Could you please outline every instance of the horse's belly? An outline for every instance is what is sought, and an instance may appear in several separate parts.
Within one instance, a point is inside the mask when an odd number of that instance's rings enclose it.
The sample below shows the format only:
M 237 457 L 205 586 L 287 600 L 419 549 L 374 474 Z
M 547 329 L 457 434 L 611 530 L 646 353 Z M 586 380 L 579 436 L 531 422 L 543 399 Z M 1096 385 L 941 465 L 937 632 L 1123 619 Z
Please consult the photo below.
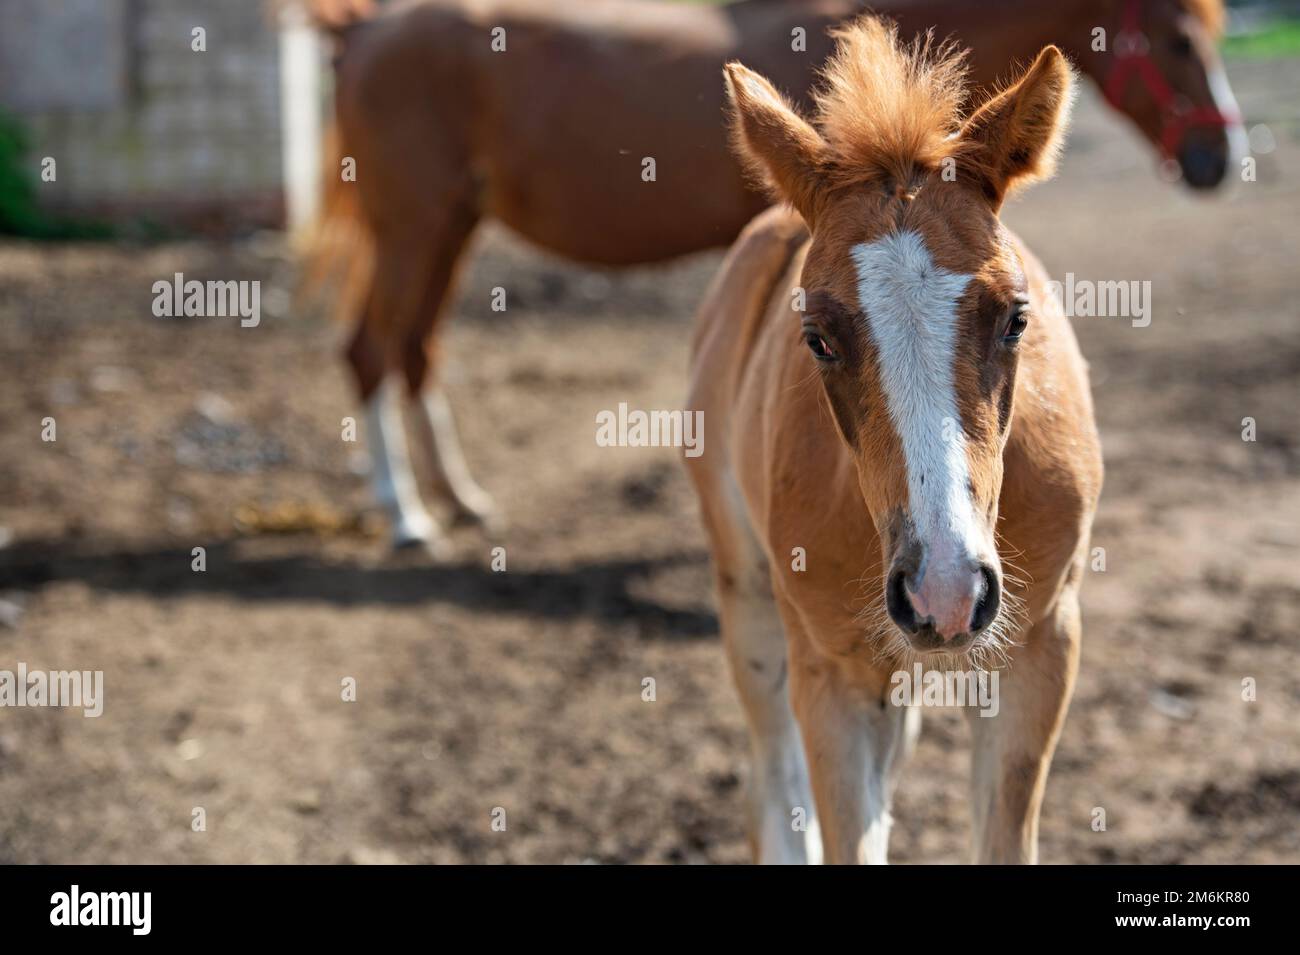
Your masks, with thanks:
M 492 150 L 485 178 L 485 211 L 534 243 L 570 259 L 593 264 L 626 265 L 657 262 L 698 251 L 727 245 L 768 202 L 746 187 L 733 159 L 721 149 L 723 143 L 709 144 L 693 162 L 686 157 L 633 148 L 614 149 L 607 140 L 596 152 L 582 157 L 570 155 L 572 146 L 541 142 L 534 150 Z

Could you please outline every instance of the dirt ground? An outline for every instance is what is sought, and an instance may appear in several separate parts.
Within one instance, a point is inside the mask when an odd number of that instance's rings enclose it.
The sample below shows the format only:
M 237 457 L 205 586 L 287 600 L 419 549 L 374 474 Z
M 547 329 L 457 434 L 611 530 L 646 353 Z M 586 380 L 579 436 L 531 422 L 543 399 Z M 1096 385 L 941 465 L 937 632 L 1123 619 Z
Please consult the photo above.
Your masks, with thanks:
M 339 355 L 340 328 L 289 303 L 296 262 L 280 238 L 136 247 L 0 245 L 0 669 L 103 669 L 106 701 L 101 719 L 48 709 L 0 709 L 0 862 L 742 862 L 745 735 L 717 637 L 706 549 L 677 451 L 596 447 L 593 422 L 599 409 L 681 407 L 691 312 L 719 255 L 620 274 L 575 270 L 492 230 L 482 236 L 457 305 L 446 376 L 474 469 L 512 521 L 500 535 L 458 528 L 451 563 L 387 555 L 381 521 L 352 519 L 367 506 L 362 445 L 339 440 L 342 417 L 357 414 Z M 1279 862 L 1300 860 L 1300 574 L 1297 261 L 1300 61 L 1231 65 L 1246 115 L 1271 126 L 1277 150 L 1259 157 L 1259 180 L 1207 201 L 1158 181 L 1146 148 L 1085 96 L 1063 173 L 1006 212 L 1057 277 L 1151 280 L 1156 312 L 1147 329 L 1117 318 L 1075 320 L 1092 373 L 1108 477 L 1094 539 L 1107 561 L 1084 585 L 1085 639 L 1081 676 L 1046 795 L 1040 852 L 1047 863 Z M 892 859 L 908 863 L 964 861 L 969 830 L 967 724 L 955 711 L 932 710 L 896 801 Z M 180 270 L 189 278 L 262 279 L 264 320 L 255 330 L 228 319 L 154 319 L 151 284 Z M 508 288 L 508 312 L 488 307 L 494 285 Z M 506 547 L 507 572 L 489 569 L 490 548 Z M 192 547 L 206 547 L 207 572 L 191 571 Z M 39 440 L 43 417 L 56 418 L 57 442 Z M 284 518 L 288 533 L 272 533 L 258 515 Z M 357 702 L 340 700 L 345 677 L 356 679 Z M 1257 441 L 1242 441 L 1242 418 L 1257 421 Z M 656 679 L 657 701 L 642 701 L 643 678 Z M 207 831 L 191 831 L 194 808 L 204 808 Z M 1106 810 L 1106 831 L 1093 831 L 1093 808 Z M 1244 678 L 1257 681 L 1256 700 L 1242 701 Z M 495 807 L 506 810 L 506 831 L 491 828 Z

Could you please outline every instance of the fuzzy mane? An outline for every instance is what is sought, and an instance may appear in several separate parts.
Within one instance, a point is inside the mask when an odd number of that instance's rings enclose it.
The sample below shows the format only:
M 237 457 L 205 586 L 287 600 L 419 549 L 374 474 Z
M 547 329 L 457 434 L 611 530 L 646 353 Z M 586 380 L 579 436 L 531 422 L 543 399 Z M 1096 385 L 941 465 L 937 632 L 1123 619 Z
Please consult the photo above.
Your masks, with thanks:
M 880 176 L 904 183 L 919 171 L 937 168 L 943 159 L 953 154 L 953 136 L 961 127 L 966 100 L 967 52 L 950 40 L 936 44 L 932 30 L 905 45 L 899 43 L 896 25 L 873 18 L 863 18 L 832 32 L 837 46 L 822 71 L 822 82 L 814 93 L 815 124 L 834 154 L 826 174 L 844 185 Z

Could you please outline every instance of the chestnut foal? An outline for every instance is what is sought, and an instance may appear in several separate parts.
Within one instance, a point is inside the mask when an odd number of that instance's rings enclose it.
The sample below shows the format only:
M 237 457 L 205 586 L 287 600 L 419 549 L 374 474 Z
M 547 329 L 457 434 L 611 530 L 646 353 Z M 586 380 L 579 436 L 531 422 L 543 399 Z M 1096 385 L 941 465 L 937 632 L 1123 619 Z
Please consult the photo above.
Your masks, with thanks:
M 1072 74 L 1056 47 L 1046 47 L 1019 80 L 964 117 L 964 55 L 922 41 L 900 48 L 895 30 L 866 17 L 841 30 L 809 123 L 761 76 L 734 62 L 725 68 L 737 151 L 796 212 L 774 207 L 754 220 L 737 240 L 702 304 L 694 346 L 690 408 L 703 411 L 710 435 L 707 454 L 688 460 L 714 557 L 723 639 L 752 737 L 752 848 L 760 862 L 885 862 L 892 783 L 919 725 L 917 708 L 890 703 L 891 674 L 919 662 L 932 669 L 979 670 L 1000 663 L 998 714 L 973 720 L 974 859 L 987 862 L 1034 862 L 1044 783 L 1074 682 L 1080 639 L 1078 593 L 1102 471 L 1084 362 L 1065 316 L 1046 290 L 1047 274 L 997 216 L 1008 191 L 1049 174 L 1067 119 Z

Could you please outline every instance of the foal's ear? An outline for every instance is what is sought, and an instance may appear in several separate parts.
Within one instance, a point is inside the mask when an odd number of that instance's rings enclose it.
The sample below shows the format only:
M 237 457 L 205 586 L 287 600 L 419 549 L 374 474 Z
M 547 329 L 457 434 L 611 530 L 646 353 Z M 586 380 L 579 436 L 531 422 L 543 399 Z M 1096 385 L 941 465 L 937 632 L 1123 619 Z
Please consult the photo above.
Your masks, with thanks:
M 1041 50 L 1035 61 L 1019 80 L 992 98 L 973 114 L 963 127 L 960 137 L 970 165 L 996 209 L 1010 190 L 1019 186 L 1050 177 L 1063 142 L 1071 105 L 1072 73 L 1062 53 L 1053 45 Z
M 724 71 L 727 93 L 732 113 L 733 149 L 751 172 L 761 178 L 777 196 L 791 203 L 800 213 L 811 229 L 817 211 L 819 188 L 817 167 L 827 147 L 819 133 L 795 111 L 767 79 L 734 61 L 726 64 Z

